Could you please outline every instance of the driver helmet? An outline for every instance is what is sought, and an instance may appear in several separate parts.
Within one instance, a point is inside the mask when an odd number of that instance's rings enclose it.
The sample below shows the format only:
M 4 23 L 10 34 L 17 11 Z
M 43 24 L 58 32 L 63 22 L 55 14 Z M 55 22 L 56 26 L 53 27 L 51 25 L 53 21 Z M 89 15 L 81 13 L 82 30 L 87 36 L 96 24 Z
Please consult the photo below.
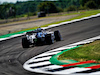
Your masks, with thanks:
M 42 29 L 41 28 L 37 28 L 37 31 L 41 32 Z

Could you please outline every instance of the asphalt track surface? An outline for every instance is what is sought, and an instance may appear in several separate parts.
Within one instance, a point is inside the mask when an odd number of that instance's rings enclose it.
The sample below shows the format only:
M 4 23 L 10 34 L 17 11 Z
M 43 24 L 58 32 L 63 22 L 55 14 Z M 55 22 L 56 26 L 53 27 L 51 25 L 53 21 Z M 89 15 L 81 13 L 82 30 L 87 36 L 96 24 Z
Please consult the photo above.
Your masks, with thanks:
M 4 41 L 0 42 L 0 75 L 44 75 L 46 74 L 33 73 L 32 71 L 32 73 L 23 69 L 23 64 L 24 62 L 32 57 L 44 52 L 49 51 L 49 50 L 64 46 L 69 44 L 77 42 L 93 37 L 100 35 L 100 17 L 96 17 L 98 18 L 93 18 L 88 20 L 84 20 L 82 21 L 69 24 L 60 26 L 58 27 L 53 28 L 50 30 L 59 30 L 62 36 L 63 40 L 63 41 L 53 43 L 55 44 L 49 45 L 37 46 L 24 49 L 23 49 L 21 45 L 21 41 L 22 37 L 25 37 L 23 36 L 19 37 Z

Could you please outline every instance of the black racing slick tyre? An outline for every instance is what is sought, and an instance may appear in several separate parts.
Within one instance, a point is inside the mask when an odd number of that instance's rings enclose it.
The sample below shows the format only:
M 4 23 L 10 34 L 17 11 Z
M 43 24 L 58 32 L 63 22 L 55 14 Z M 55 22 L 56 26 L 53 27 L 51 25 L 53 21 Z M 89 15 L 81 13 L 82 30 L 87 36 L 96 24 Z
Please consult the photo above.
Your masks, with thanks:
M 54 31 L 55 39 L 57 41 L 61 41 L 62 39 L 59 31 L 57 30 L 58 31 Z
M 54 39 L 52 38 L 52 34 L 48 34 L 45 36 L 45 40 L 47 44 L 53 44 L 54 43 Z
M 29 48 L 29 42 L 25 36 L 23 39 L 22 37 L 22 47 L 25 48 Z

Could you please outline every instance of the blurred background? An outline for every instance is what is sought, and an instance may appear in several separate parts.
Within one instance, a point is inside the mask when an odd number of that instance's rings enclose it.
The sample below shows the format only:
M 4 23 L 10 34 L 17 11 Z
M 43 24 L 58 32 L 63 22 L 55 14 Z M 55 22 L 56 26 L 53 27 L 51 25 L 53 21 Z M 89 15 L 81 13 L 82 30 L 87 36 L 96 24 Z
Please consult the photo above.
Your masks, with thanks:
M 14 21 L 24 20 L 31 19 L 39 17 L 43 17 L 48 16 L 52 14 L 59 15 L 60 13 L 64 13 L 65 12 L 70 13 L 70 11 L 73 11 L 78 12 L 80 10 L 87 10 L 96 9 L 100 9 L 100 0 L 0 0 L 0 24 Z

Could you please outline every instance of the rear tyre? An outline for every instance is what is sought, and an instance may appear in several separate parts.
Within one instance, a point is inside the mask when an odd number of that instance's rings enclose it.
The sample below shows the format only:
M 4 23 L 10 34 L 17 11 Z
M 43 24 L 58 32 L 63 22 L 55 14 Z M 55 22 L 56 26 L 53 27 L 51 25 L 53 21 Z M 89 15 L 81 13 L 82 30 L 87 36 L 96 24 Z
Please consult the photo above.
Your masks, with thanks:
M 54 31 L 55 39 L 57 41 L 61 41 L 62 39 L 59 31 L 57 30 L 58 31 Z
M 37 44 L 37 46 L 41 45 L 42 41 L 41 43 L 41 38 L 37 38 L 36 46 Z
M 23 39 L 22 37 L 22 47 L 25 48 L 29 48 L 29 42 L 25 36 Z
M 53 44 L 54 43 L 54 39 L 53 39 L 51 34 L 47 34 L 45 37 L 46 43 L 49 44 Z

